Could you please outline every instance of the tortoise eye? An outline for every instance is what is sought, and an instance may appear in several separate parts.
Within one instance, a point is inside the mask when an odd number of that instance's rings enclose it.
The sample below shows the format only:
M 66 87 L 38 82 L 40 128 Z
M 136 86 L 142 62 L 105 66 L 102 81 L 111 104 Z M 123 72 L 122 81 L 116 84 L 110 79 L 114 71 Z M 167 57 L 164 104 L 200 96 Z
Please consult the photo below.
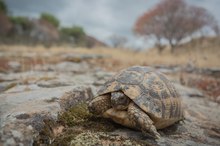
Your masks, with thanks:
M 121 101 L 125 101 L 127 99 L 124 97 L 120 97 L 119 101 L 120 100 Z
M 121 104 L 127 104 L 128 100 L 128 98 L 126 97 L 121 97 L 119 100 Z

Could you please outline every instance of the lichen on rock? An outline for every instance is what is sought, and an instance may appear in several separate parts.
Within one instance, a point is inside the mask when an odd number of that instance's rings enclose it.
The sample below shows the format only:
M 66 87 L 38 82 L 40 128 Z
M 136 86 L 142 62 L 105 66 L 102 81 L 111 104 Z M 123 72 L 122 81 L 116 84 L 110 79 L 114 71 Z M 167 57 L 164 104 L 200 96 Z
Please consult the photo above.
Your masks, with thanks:
M 112 145 L 123 145 L 130 146 L 137 145 L 135 146 L 140 146 L 142 145 L 133 140 L 126 139 L 121 136 L 117 135 L 114 135 L 108 134 L 104 132 L 97 132 L 93 133 L 89 131 L 85 132 L 84 132 L 78 135 L 71 141 L 70 145 L 73 146 L 88 146 L 103 145 L 107 146 Z

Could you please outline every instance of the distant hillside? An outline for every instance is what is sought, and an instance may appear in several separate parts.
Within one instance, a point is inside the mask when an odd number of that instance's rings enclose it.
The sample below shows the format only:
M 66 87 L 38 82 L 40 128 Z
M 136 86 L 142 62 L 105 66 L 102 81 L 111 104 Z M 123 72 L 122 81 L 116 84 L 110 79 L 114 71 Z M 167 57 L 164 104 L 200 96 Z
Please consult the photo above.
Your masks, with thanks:
M 10 30 L 11 32 L 12 26 L 12 25 L 8 18 L 5 14 L 0 12 L 0 35 L 5 35 L 9 34 Z
M 87 45 L 89 48 L 94 47 L 107 47 L 108 45 L 103 42 L 99 40 L 94 37 L 87 35 L 86 34 Z
M 88 35 L 84 32 L 83 28 L 79 26 L 75 26 L 68 28 L 60 28 L 55 26 L 49 21 L 48 20 L 39 18 L 40 19 L 29 18 L 21 16 L 8 16 L 8 15 L 1 12 L 0 13 L 0 44 L 12 44 L 16 45 L 17 44 L 29 45 L 44 44 L 45 46 L 58 45 L 68 44 L 75 47 L 80 46 L 89 48 L 98 47 L 107 47 L 107 45 L 94 37 Z

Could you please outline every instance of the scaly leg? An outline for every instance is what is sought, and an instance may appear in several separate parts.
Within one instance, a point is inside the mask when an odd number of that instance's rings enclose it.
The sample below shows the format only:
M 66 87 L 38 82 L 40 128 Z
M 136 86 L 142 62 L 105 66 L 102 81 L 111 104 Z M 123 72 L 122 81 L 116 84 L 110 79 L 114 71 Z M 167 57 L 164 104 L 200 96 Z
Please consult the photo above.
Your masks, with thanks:
M 159 139 L 160 138 L 160 134 L 157 132 L 156 128 L 153 124 L 153 122 L 147 114 L 143 111 L 136 105 L 133 103 L 131 103 L 128 108 L 128 113 L 130 121 L 133 121 L 135 125 L 136 128 L 141 130 L 144 134 L 149 135 L 149 134 L 154 136 L 155 137 Z

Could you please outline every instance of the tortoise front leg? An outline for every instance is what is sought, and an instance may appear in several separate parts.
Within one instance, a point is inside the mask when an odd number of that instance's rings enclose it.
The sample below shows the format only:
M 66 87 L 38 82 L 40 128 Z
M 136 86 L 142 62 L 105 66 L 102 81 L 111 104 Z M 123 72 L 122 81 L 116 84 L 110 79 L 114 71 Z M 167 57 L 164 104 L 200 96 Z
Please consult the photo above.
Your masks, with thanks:
M 130 121 L 134 122 L 136 128 L 141 130 L 144 134 L 149 135 L 149 134 L 157 138 L 160 138 L 160 134 L 157 132 L 156 128 L 153 124 L 153 122 L 147 114 L 141 110 L 138 106 L 133 103 L 131 103 L 128 108 L 128 113 Z
M 107 110 L 111 108 L 111 102 L 110 95 L 108 94 L 104 94 L 106 95 L 101 95 L 92 100 L 89 104 L 88 108 L 90 112 L 96 115 L 102 116 L 103 113 Z

